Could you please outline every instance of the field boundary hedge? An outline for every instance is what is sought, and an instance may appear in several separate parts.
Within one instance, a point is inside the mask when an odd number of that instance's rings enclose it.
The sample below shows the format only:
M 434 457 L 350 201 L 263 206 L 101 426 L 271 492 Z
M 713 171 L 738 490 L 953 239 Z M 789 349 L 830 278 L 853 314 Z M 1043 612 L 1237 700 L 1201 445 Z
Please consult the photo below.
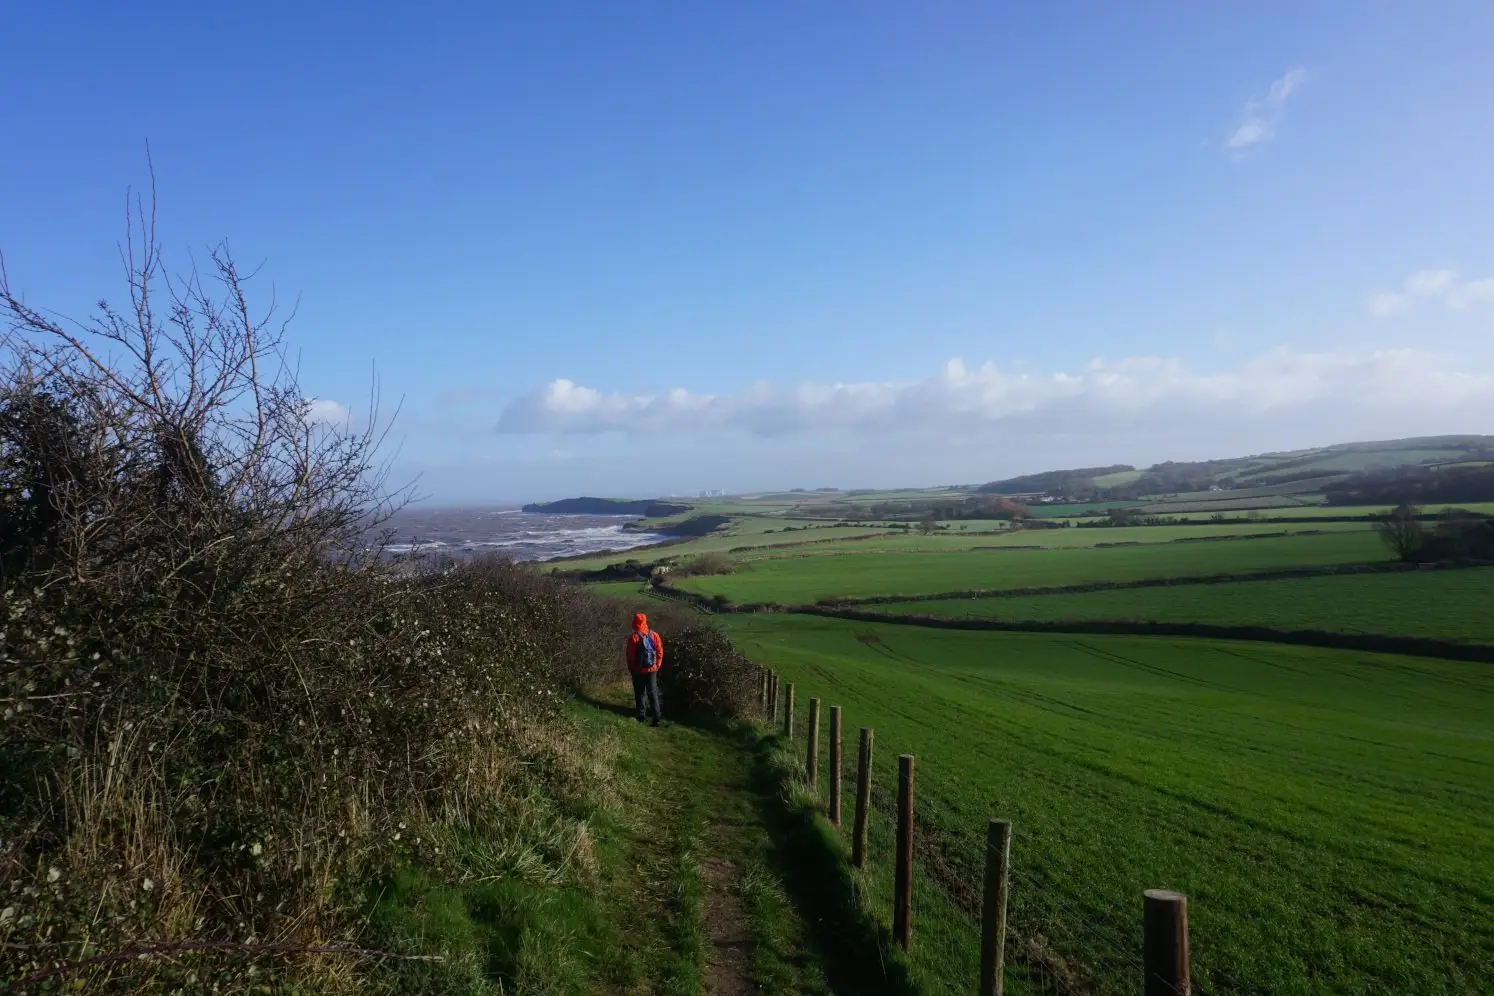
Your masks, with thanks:
M 1015 621 L 872 612 L 854 609 L 809 605 L 778 608 L 781 612 L 843 619 L 854 621 L 959 630 L 1114 635 L 1173 636 L 1264 642 L 1386 653 L 1494 664 L 1494 645 L 1441 640 L 1421 637 L 1350 633 L 1316 630 L 1285 630 L 1262 626 L 1236 626 L 1201 623 L 1119 620 Z

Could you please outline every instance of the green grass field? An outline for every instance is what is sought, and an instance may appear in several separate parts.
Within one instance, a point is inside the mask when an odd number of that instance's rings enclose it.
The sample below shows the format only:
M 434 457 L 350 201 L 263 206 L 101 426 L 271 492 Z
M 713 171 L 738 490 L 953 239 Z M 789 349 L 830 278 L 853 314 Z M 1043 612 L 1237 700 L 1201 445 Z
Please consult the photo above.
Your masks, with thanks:
M 1253 511 L 1269 511 L 1279 515 L 1287 515 L 1293 509 L 1313 506 L 1320 503 L 1304 501 L 1290 495 L 1271 495 L 1258 497 L 1233 498 L 1165 500 L 1141 505 L 1139 511 L 1146 515 L 1189 515 L 1210 514 L 1216 512 L 1235 513 Z
M 1290 468 L 1293 472 L 1304 473 L 1316 471 L 1328 473 L 1343 473 L 1360 472 L 1376 468 L 1454 460 L 1465 454 L 1466 450 L 1450 448 L 1408 448 L 1404 449 L 1326 453 L 1320 457 Z M 1269 462 L 1241 476 L 1256 476 L 1279 472 L 1278 468 Z
M 1289 524 L 1263 522 L 1196 525 L 1045 529 L 997 529 L 998 523 L 955 523 L 972 527 L 925 535 L 914 533 L 856 538 L 854 533 L 838 540 L 833 534 L 814 533 L 829 540 L 783 549 L 766 548 L 749 550 L 736 555 L 739 561 L 832 555 L 845 553 L 912 552 L 940 553 L 979 550 L 983 548 L 1035 547 L 1065 549 L 1128 544 L 1164 544 L 1181 540 L 1196 541 L 1208 537 L 1217 538 L 1329 532 L 1364 532 L 1370 528 L 1365 522 L 1326 522 L 1319 524 Z
M 1312 535 L 1199 543 L 1169 543 L 1100 549 L 974 551 L 950 553 L 875 553 L 789 557 L 744 563 L 731 575 L 681 580 L 681 588 L 709 594 L 723 594 L 736 603 L 771 602 L 800 605 L 830 596 L 857 597 L 885 594 L 929 594 L 968 589 L 999 589 L 1201 575 L 1386 560 L 1386 549 L 1370 529 Z
M 1463 570 L 1309 578 L 998 598 L 919 601 L 872 607 L 873 611 L 1011 620 L 1061 621 L 1076 620 L 1129 620 L 1205 623 L 1234 626 L 1260 625 L 1284 629 L 1313 629 L 1340 632 L 1399 635 L 1494 643 L 1494 568 Z
M 978 952 L 976 928 L 954 899 L 978 889 L 985 824 L 997 816 L 1013 820 L 1012 973 L 1070 975 L 1078 992 L 1139 992 L 1141 892 L 1153 886 L 1189 894 L 1195 985 L 1207 993 L 1366 993 L 1469 994 L 1494 992 L 1494 761 L 1494 670 L 1486 666 L 1309 648 L 1216 641 L 975 633 L 775 615 L 722 617 L 743 648 L 796 684 L 800 711 L 811 695 L 844 707 L 850 759 L 860 725 L 876 729 L 875 795 L 884 811 L 891 803 L 898 753 L 916 754 L 921 873 L 915 888 L 914 959 L 942 992 L 969 991 Z M 870 885 L 873 901 L 887 911 L 891 872 L 885 813 L 879 813 Z

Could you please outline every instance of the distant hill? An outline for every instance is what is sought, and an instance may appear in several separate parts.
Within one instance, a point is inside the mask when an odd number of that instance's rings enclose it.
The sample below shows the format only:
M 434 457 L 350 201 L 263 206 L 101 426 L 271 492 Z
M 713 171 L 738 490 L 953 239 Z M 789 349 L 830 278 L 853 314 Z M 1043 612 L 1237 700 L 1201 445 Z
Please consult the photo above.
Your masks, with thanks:
M 573 515 L 632 515 L 653 518 L 666 517 L 684 513 L 692 509 L 691 505 L 651 500 L 639 500 L 633 501 L 587 497 L 578 497 L 543 503 L 533 503 L 522 506 L 522 511 L 526 513 Z
M 1315 490 L 1328 482 L 1346 480 L 1353 476 L 1402 468 L 1437 467 L 1494 461 L 1494 436 L 1453 435 L 1338 444 L 1319 448 L 1206 461 L 1159 463 L 1140 471 L 1124 465 L 1056 471 L 1025 475 L 985 484 L 976 490 L 985 494 L 1022 494 L 1036 492 L 1093 500 L 1129 500 L 1143 497 L 1205 491 L 1211 488 L 1249 489 L 1312 481 Z

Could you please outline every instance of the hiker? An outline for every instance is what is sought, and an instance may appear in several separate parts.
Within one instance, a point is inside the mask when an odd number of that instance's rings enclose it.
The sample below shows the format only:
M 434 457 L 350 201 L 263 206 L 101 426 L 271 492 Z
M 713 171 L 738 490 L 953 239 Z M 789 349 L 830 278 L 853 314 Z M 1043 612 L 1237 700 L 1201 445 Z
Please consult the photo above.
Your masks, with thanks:
M 625 656 L 632 675 L 638 723 L 646 720 L 645 703 L 645 694 L 653 713 L 653 726 L 658 727 L 662 719 L 658 683 L 658 673 L 662 664 L 664 654 L 662 640 L 658 633 L 649 629 L 646 614 L 636 613 L 633 622 L 633 632 L 628 639 Z

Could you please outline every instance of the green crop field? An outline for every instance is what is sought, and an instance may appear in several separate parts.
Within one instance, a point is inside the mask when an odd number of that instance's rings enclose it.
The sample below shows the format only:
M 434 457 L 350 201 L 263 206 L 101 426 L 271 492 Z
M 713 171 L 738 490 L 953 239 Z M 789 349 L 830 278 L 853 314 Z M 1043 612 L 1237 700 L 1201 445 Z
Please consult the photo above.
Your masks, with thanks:
M 1494 705 L 1494 670 L 1490 666 L 1298 647 L 1218 641 L 957 632 L 778 615 L 724 616 L 740 646 L 796 684 L 801 726 L 810 695 L 844 707 L 849 759 L 860 725 L 876 731 L 875 796 L 878 807 L 869 890 L 879 909 L 890 909 L 891 856 L 886 828 L 898 753 L 917 755 L 920 876 L 915 882 L 913 958 L 939 991 L 968 991 L 979 952 L 970 896 L 978 897 L 985 822 L 997 816 L 1013 820 L 1010 962 L 1019 991 L 1038 991 L 1033 974 L 1068 980 L 1059 992 L 1140 992 L 1140 897 L 1144 888 L 1175 888 L 1189 895 L 1195 985 L 1206 993 L 1361 993 L 1472 994 L 1494 991 Z
M 827 597 L 858 597 L 885 594 L 929 594 L 968 589 L 1000 589 L 1213 574 L 1386 560 L 1387 552 L 1374 531 L 1365 529 L 1312 535 L 1196 543 L 1163 543 L 1126 547 L 1031 551 L 1022 549 L 941 553 L 876 553 L 789 557 L 744 563 L 733 575 L 684 579 L 679 587 L 707 594 L 723 594 L 736 603 L 771 602 L 803 604 Z
M 1494 567 L 1462 570 L 1324 577 L 1012 597 L 919 601 L 872 607 L 873 611 L 958 617 L 1046 621 L 1093 620 L 1130 620 L 1202 623 L 1397 635 L 1494 643 Z
M 1067 549 L 1106 546 L 1223 540 L 1235 537 L 1270 537 L 1282 534 L 1303 535 L 1332 532 L 1365 532 L 1371 527 L 1365 522 L 1326 522 L 1319 524 L 1242 523 L 1172 526 L 1133 526 L 1096 528 L 1020 529 L 991 528 L 1002 524 L 987 522 L 979 524 L 985 528 L 958 529 L 924 536 L 917 533 L 890 535 L 884 533 L 859 539 L 853 530 L 843 539 L 835 539 L 835 534 L 818 533 L 814 538 L 828 537 L 834 541 L 781 549 L 765 548 L 748 550 L 737 555 L 739 560 L 778 559 L 856 553 L 899 552 L 960 552 L 993 548 L 1002 549 L 1036 547 L 1047 549 Z
M 1189 500 L 1170 500 L 1142 505 L 1138 510 L 1144 515 L 1192 514 L 1208 514 L 1216 512 L 1273 511 L 1279 514 L 1290 514 L 1288 510 L 1311 506 L 1320 502 L 1307 500 L 1322 497 L 1309 495 L 1300 498 L 1283 495 L 1265 496 L 1210 500 L 1203 499 Z
M 1467 450 L 1454 448 L 1432 449 L 1407 448 L 1395 450 L 1379 450 L 1326 453 L 1320 457 L 1290 468 L 1293 472 L 1304 473 L 1315 471 L 1348 473 L 1365 471 L 1376 468 L 1421 464 L 1458 459 L 1466 454 Z M 1269 463 L 1247 472 L 1244 476 L 1256 476 L 1280 472 L 1280 468 L 1273 463 Z
M 604 582 L 588 584 L 585 588 L 591 593 L 610 598 L 615 598 L 638 603 L 640 610 L 647 611 L 646 605 L 658 601 L 643 593 L 643 584 L 638 581 L 623 581 L 621 582 Z
M 1120 487 L 1131 484 L 1140 479 L 1146 472 L 1139 470 L 1131 470 L 1102 475 L 1093 478 L 1093 486 L 1101 488 L 1107 488 Z

